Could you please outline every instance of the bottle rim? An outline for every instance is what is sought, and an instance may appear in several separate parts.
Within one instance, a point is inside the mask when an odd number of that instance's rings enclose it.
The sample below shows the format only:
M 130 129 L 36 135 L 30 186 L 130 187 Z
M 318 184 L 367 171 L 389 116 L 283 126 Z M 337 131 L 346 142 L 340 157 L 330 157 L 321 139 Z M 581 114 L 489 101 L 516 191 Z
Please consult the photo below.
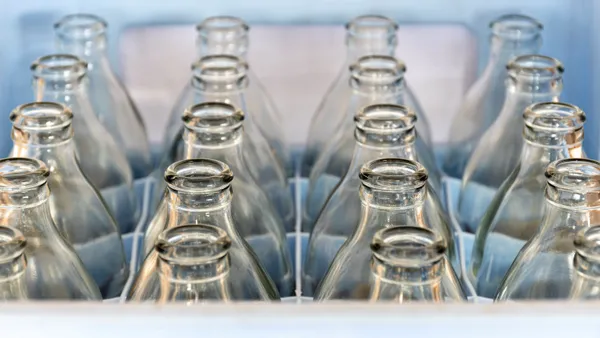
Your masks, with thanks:
M 508 63 L 506 67 L 508 72 L 511 77 L 519 77 L 523 76 L 528 77 L 532 77 L 538 80 L 547 80 L 560 78 L 564 72 L 564 66 L 559 60 L 548 56 L 536 54 L 531 54 L 529 55 L 525 55 L 517 56 Z
M 397 158 L 382 158 L 365 163 L 361 168 L 359 172 L 359 178 L 362 184 L 370 188 L 378 190 L 393 191 L 416 190 L 426 185 L 428 178 L 428 173 L 424 166 L 417 162 L 412 160 Z
M 396 133 L 409 130 L 414 128 L 417 120 L 417 116 L 413 110 L 406 106 L 394 104 L 372 104 L 359 109 L 357 113 L 354 117 L 354 120 L 357 128 L 367 132 L 380 133 Z
M 183 265 L 191 265 L 201 263 L 206 263 L 220 259 L 227 255 L 231 246 L 231 240 L 226 231 L 214 226 L 206 224 L 184 224 L 172 228 L 168 228 L 160 234 L 155 245 L 155 249 L 159 255 L 161 259 Z
M 600 192 L 600 162 L 591 159 L 581 158 L 568 158 L 555 161 L 549 164 L 545 172 L 545 176 L 549 185 L 559 189 L 575 192 L 579 194 L 583 193 Z M 591 200 L 586 203 L 591 203 Z
M 447 246 L 445 240 L 440 236 L 429 229 L 412 226 L 406 226 L 390 225 L 385 228 L 380 230 L 375 234 L 371 243 L 370 247 L 374 256 L 387 264 L 405 267 L 418 267 L 431 264 L 442 259 L 447 251 Z
M 48 167 L 41 161 L 33 158 L 15 157 L 6 158 L 0 159 L 0 191 L 9 193 L 38 188 L 46 184 L 50 173 Z
M 350 65 L 349 68 L 352 77 L 358 80 L 376 84 L 381 83 L 387 83 L 394 82 L 404 77 L 407 69 L 404 62 L 392 56 L 386 55 L 368 55 L 359 58 L 356 62 Z
M 219 102 L 204 102 L 202 103 L 193 105 L 187 108 L 182 115 L 182 120 L 186 128 L 195 131 L 213 133 L 224 133 L 241 128 L 246 115 L 241 110 L 230 104 Z
M 11 261 L 23 255 L 25 249 L 27 245 L 27 241 L 24 235 L 17 229 L 12 227 L 6 226 L 0 226 L 0 263 Z
M 249 68 L 248 64 L 238 56 L 225 54 L 205 55 L 192 64 L 191 68 L 195 78 L 196 77 L 211 82 L 230 82 L 246 76 Z
M 530 40 L 539 37 L 544 27 L 541 23 L 532 17 L 520 14 L 505 14 L 490 22 L 489 26 L 493 35 L 498 36 L 504 39 L 517 40 Z
M 533 104 L 526 108 L 523 116 L 526 126 L 536 130 L 552 132 L 571 132 L 582 128 L 586 119 L 585 113 L 577 106 L 568 103 L 560 102 L 542 102 Z
M 245 36 L 248 32 L 250 28 L 243 19 L 239 18 L 239 17 L 223 15 L 224 16 L 212 16 L 205 19 L 196 25 L 196 30 L 199 35 L 203 37 L 207 37 L 213 33 L 222 34 L 231 34 L 232 37 L 236 37 Z
M 40 57 L 31 64 L 30 69 L 32 71 L 35 78 L 41 78 L 57 80 L 66 79 L 81 78 L 86 75 L 88 66 L 87 62 L 74 55 L 68 54 L 51 54 Z
M 223 191 L 229 187 L 234 178 L 233 174 L 228 165 L 220 161 L 206 158 L 198 158 L 196 159 L 189 159 L 176 162 L 170 165 L 164 173 L 164 180 L 171 189 L 176 190 L 180 190 L 203 193 Z
M 73 117 L 72 111 L 66 106 L 60 103 L 40 101 L 41 102 L 36 102 L 26 103 L 18 106 L 10 113 L 9 118 L 15 128 L 30 131 L 47 131 L 61 129 L 71 125 Z
M 84 13 L 78 13 L 76 14 L 72 14 L 62 17 L 59 21 L 54 24 L 54 29 L 57 35 L 61 38 L 71 40 L 90 40 L 98 37 L 104 35 L 108 26 L 107 22 L 100 17 L 92 14 Z
M 370 14 L 366 15 L 362 15 L 354 18 L 349 22 L 345 24 L 345 27 L 347 36 L 354 38 L 362 38 L 369 39 L 375 36 L 395 36 L 398 30 L 398 24 L 392 19 L 382 15 Z

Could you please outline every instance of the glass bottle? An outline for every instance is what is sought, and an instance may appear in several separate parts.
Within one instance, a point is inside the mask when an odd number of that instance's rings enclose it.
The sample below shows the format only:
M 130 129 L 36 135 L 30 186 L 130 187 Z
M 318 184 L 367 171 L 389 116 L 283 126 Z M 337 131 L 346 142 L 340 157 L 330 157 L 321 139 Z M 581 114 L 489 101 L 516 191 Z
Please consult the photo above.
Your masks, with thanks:
M 546 168 L 550 163 L 560 159 L 584 157 L 582 149 L 584 114 L 578 107 L 564 103 L 547 102 L 535 104 L 527 108 L 523 116 L 524 121 L 523 136 L 524 140 L 520 158 L 512 173 L 501 186 L 491 202 L 477 230 L 473 249 L 469 276 L 476 287 L 478 295 L 490 298 L 494 296 L 500 283 L 518 252 L 529 238 L 535 234 L 543 216 L 544 192 L 546 181 L 544 175 Z
M 244 193 L 245 188 L 237 188 L 231 171 L 227 165 L 217 160 L 196 158 L 173 163 L 165 172 L 164 177 L 168 190 L 148 228 L 145 235 L 145 249 L 147 253 L 151 251 L 160 233 L 165 229 L 175 227 L 182 224 L 207 224 L 219 227 L 227 232 L 233 243 L 230 252 L 232 263 L 232 272 L 236 280 L 252 280 L 261 285 L 273 298 L 278 292 L 273 292 L 275 284 L 282 295 L 290 296 L 293 291 L 292 266 L 287 247 L 280 234 L 269 228 L 267 224 L 253 218 L 247 212 L 256 213 L 261 206 L 245 202 L 244 197 L 256 200 L 254 196 Z M 253 293 L 242 299 L 263 299 L 260 295 Z M 266 268 L 270 278 L 264 273 L 262 266 Z M 232 195 L 232 180 L 234 185 L 235 194 Z M 235 197 L 241 195 L 241 200 Z
M 259 142 L 263 139 L 251 138 L 253 125 L 245 120 L 246 114 L 229 104 L 218 102 L 205 102 L 188 107 L 183 113 L 182 119 L 179 123 L 185 130 L 184 134 L 180 136 L 178 144 L 167 153 L 160 166 L 161 170 L 176 160 L 204 157 L 222 160 L 232 167 L 239 181 L 247 185 L 246 190 L 255 190 L 262 196 L 261 189 L 269 200 L 265 203 L 271 205 L 278 216 L 274 220 L 289 232 L 293 232 L 295 228 L 295 206 L 284 174 L 276 164 L 273 155 L 270 151 L 266 142 Z M 157 192 L 164 191 L 160 185 Z M 259 200 L 264 198 L 260 195 Z
M 589 227 L 600 225 L 600 162 L 588 159 L 577 159 L 571 158 L 556 161 L 549 165 L 546 171 L 547 183 L 545 193 L 544 215 L 536 232 L 520 251 L 501 284 L 496 297 L 496 301 L 535 299 L 567 299 L 572 288 L 575 274 L 572 268 L 572 262 L 575 251 L 574 241 L 578 233 Z
M 153 165 L 145 128 L 143 120 L 134 103 L 121 82 L 112 69 L 107 54 L 107 39 L 106 35 L 107 23 L 102 19 L 92 14 L 72 14 L 64 17 L 54 25 L 54 29 L 59 50 L 79 56 L 87 62 L 89 83 L 89 96 L 95 112 L 102 123 L 124 151 L 132 170 L 135 179 L 146 177 L 152 172 Z
M 110 210 L 115 217 L 122 233 L 134 232 L 139 218 L 139 213 L 136 194 L 134 190 L 132 173 L 125 156 L 111 135 L 100 122 L 95 114 L 87 94 L 87 67 L 86 63 L 74 55 L 62 54 L 54 54 L 41 57 L 31 65 L 35 101 L 44 101 L 59 102 L 69 107 L 73 113 L 73 127 L 76 131 L 73 137 L 80 168 L 95 188 L 99 191 Z
M 49 102 L 36 102 L 19 106 L 11 112 L 10 119 L 13 124 L 12 137 L 14 145 L 10 156 L 33 158 L 43 161 L 48 167 L 50 175 L 47 179 L 48 186 L 52 193 L 48 197 L 48 202 L 43 204 L 44 208 L 40 213 L 45 212 L 48 207 L 53 220 L 61 234 L 75 249 L 89 272 L 96 282 L 105 298 L 118 297 L 126 282 L 129 273 L 122 241 L 118 229 L 103 200 L 81 171 L 75 155 L 75 148 L 73 143 L 72 112 L 62 104 Z M 27 236 L 27 232 L 20 229 Z
M 508 14 L 500 17 L 490 23 L 491 37 L 489 58 L 486 66 L 481 75 L 469 89 L 465 96 L 460 109 L 454 118 L 450 128 L 449 141 L 443 165 L 443 171 L 451 177 L 462 178 L 468 161 L 482 136 L 498 117 L 503 107 L 506 95 L 506 65 L 514 58 L 518 56 L 538 53 L 542 43 L 541 34 L 543 27 L 540 23 L 531 17 L 515 14 Z
M 28 158 L 5 158 L 0 160 L 0 219 L 0 225 L 5 227 L 10 226 L 20 231 L 26 238 L 25 254 L 28 265 L 25 271 L 26 292 L 29 299 L 100 300 L 101 294 L 97 286 L 73 249 L 60 234 L 51 216 L 51 207 L 49 201 L 50 194 L 47 183 L 50 173 L 47 167 L 40 161 Z
M 361 58 L 355 63 L 350 66 L 351 77 L 344 90 L 344 100 L 337 100 L 335 110 L 328 111 L 335 120 L 330 120 L 331 125 L 318 127 L 327 129 L 327 139 L 323 140 L 310 131 L 307 148 L 307 157 L 315 156 L 314 163 L 305 163 L 311 167 L 310 174 L 312 176 L 319 161 L 333 161 L 333 165 L 341 167 L 338 171 L 346 169 L 351 160 L 351 153 L 338 153 L 340 145 L 345 141 L 351 142 L 354 129 L 353 118 L 357 111 L 367 105 L 388 103 L 405 105 L 417 114 L 416 128 L 421 139 L 418 144 L 419 148 L 428 148 L 429 136 L 428 126 L 419 104 L 414 96 L 408 92 L 404 76 L 406 68 L 402 62 L 390 56 L 376 55 L 369 55 Z M 431 152 L 431 149 L 419 149 L 423 152 Z
M 432 153 L 427 152 L 428 148 L 424 148 L 425 152 L 417 152 L 416 145 L 418 138 L 414 127 L 417 119 L 413 111 L 405 106 L 389 104 L 373 104 L 358 110 L 354 118 L 355 123 L 354 134 L 344 133 L 342 137 L 333 142 L 313 168 L 310 179 L 303 215 L 303 230 L 310 233 L 322 209 L 332 192 L 337 190 L 338 184 L 343 179 L 339 189 L 343 189 L 345 194 L 355 194 L 360 184 L 358 173 L 362 165 L 370 160 L 387 157 L 405 158 L 425 163 L 427 170 L 433 174 L 428 177 L 433 186 L 440 187 L 441 182 L 436 170 Z M 354 206 L 341 204 L 327 206 L 338 211 L 329 217 L 335 219 L 342 216 L 338 213 L 350 211 Z M 358 217 L 358 209 L 350 215 Z M 355 218 L 351 224 L 356 224 L 359 218 Z M 335 201 L 340 201 L 344 199 L 338 197 Z
M 576 252 L 572 261 L 573 278 L 573 282 L 569 297 L 574 300 L 596 300 L 600 299 L 600 227 L 593 226 L 579 233 L 575 239 L 574 244 Z
M 458 206 L 459 220 L 463 228 L 474 233 L 492 197 L 515 167 L 520 157 L 524 139 L 521 135 L 523 128 L 523 111 L 533 103 L 544 102 L 557 102 L 562 89 L 562 81 L 563 65 L 557 60 L 546 56 L 536 55 L 524 55 L 516 58 L 507 65 L 508 73 L 506 101 L 499 116 L 489 129 L 485 132 L 469 160 L 463 176 Z
M 4 226 L 0 226 L 0 302 L 23 300 L 27 300 L 28 296 L 25 272 L 27 268 L 27 260 L 25 256 L 25 250 L 27 242 L 22 233 L 13 227 Z
M 443 278 L 446 268 L 452 267 L 445 263 L 446 244 L 443 238 L 428 229 L 410 226 L 392 226 L 380 230 L 376 233 L 370 246 L 372 253 L 370 264 L 371 273 L 369 283 L 358 287 L 352 296 L 361 299 L 367 298 L 372 302 L 391 302 L 396 303 L 429 302 L 438 303 L 456 301 L 467 301 L 460 285 L 456 279 Z
M 320 281 L 319 291 L 314 297 L 335 298 L 348 298 L 352 293 L 339 293 L 331 294 L 329 288 L 337 288 L 339 281 L 344 281 L 345 290 L 354 290 L 358 283 L 368 283 L 370 251 L 369 244 L 377 231 L 390 225 L 416 226 L 431 229 L 444 238 L 448 244 L 448 257 L 458 272 L 459 265 L 453 235 L 446 216 L 442 210 L 437 197 L 427 185 L 428 177 L 426 169 L 419 163 L 411 160 L 398 158 L 382 158 L 365 163 L 356 177 L 360 179 L 360 187 L 347 185 L 343 188 L 353 188 L 352 193 L 346 192 L 342 193 L 343 183 L 329 200 L 323 211 L 309 240 L 305 265 L 302 274 L 304 294 L 310 297 Z M 349 263 L 339 271 L 329 266 L 335 261 Z M 342 214 L 334 208 L 336 204 L 348 208 Z M 327 272 L 329 283 L 323 278 Z
M 232 271 L 232 266 L 236 269 L 241 269 L 239 262 L 231 261 L 239 257 L 232 258 L 230 252 L 237 249 L 232 248 L 232 241 L 225 230 L 214 226 L 202 224 L 186 224 L 168 228 L 162 232 L 157 241 L 154 248 L 156 254 L 149 255 L 142 270 L 144 274 L 139 274 L 133 285 L 128 297 L 129 301 L 151 301 L 161 304 L 172 302 L 184 302 L 188 305 L 212 301 L 229 302 L 235 300 L 245 300 L 245 296 L 252 295 L 254 300 L 272 300 L 277 298 L 273 290 L 269 290 L 258 282 L 251 282 L 247 279 L 239 279 L 240 275 L 238 271 Z
M 250 80 L 248 74 L 248 66 L 241 58 L 230 55 L 210 55 L 201 58 L 192 65 L 193 76 L 190 82 L 190 91 L 184 92 L 175 105 L 168 120 L 165 138 L 164 150 L 171 149 L 180 140 L 178 136 L 182 129 L 181 121 L 182 113 L 191 105 L 207 102 L 220 102 L 233 105 L 244 111 L 247 115 L 246 125 L 248 134 L 254 143 L 266 143 L 266 149 L 274 158 L 284 177 L 287 178 L 285 171 L 285 163 L 289 163 L 288 158 L 288 152 L 282 138 L 273 134 L 282 132 L 282 128 L 271 124 L 269 120 L 261 119 L 261 112 L 266 110 L 265 100 L 256 86 L 250 86 Z

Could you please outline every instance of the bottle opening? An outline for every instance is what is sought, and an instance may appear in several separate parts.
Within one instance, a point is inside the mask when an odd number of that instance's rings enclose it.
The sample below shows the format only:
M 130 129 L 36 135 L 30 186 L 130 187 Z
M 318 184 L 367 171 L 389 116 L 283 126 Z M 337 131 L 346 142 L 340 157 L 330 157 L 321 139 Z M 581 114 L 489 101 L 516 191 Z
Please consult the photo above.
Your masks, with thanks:
M 361 82 L 365 82 L 375 84 L 387 84 L 395 82 L 403 78 L 406 68 L 404 63 L 391 56 L 381 55 L 372 55 L 361 57 L 357 62 L 350 66 L 350 71 L 353 78 Z
M 210 55 L 203 57 L 192 65 L 194 76 L 208 82 L 229 82 L 236 81 L 245 76 L 248 70 L 248 66 L 241 58 L 231 55 Z
M 229 187 L 233 179 L 233 175 L 229 167 L 225 163 L 215 160 L 202 158 L 200 159 L 192 159 L 175 162 L 166 169 L 164 177 L 165 181 L 172 189 L 201 192 L 212 192 L 221 191 Z
M 600 192 L 600 162 L 589 159 L 584 159 L 570 158 L 556 161 L 550 164 L 547 168 L 545 174 L 549 184 L 555 188 L 565 191 L 572 191 L 576 197 L 587 204 L 598 204 L 600 197 L 597 193 Z M 590 200 L 593 195 L 586 195 L 590 192 L 594 192 L 595 200 Z
M 564 71 L 564 67 L 560 61 L 551 57 L 540 55 L 523 55 L 515 58 L 507 65 L 507 69 L 511 77 L 524 77 L 533 78 L 536 80 L 548 80 L 560 78 Z
M 187 224 L 168 229 L 161 233 L 155 245 L 155 249 L 162 259 L 180 264 L 192 264 L 205 263 L 217 260 L 224 257 L 228 252 L 231 245 L 231 240 L 225 231 L 219 228 L 210 225 L 200 224 Z
M 508 14 L 500 17 L 490 23 L 490 27 L 493 34 L 504 39 L 517 40 L 527 40 L 537 38 L 543 29 L 543 25 L 536 20 L 528 16 L 515 14 Z
M 244 118 L 244 113 L 240 110 L 229 104 L 217 102 L 207 102 L 194 105 L 185 110 L 181 118 L 188 129 L 218 133 L 239 129 L 242 125 Z
M 0 226 L 0 263 L 4 263 L 12 261 L 19 257 L 23 255 L 27 242 L 25 238 L 22 233 L 18 230 L 14 228 L 5 226 Z
M 418 227 L 406 226 L 393 226 L 381 230 L 376 233 L 370 246 L 373 253 L 380 260 L 392 265 L 407 267 L 417 267 L 431 264 L 442 259 L 447 249 L 444 239 L 428 229 Z
M 107 27 L 107 23 L 99 17 L 91 14 L 72 14 L 64 17 L 54 25 L 55 33 L 61 38 L 69 40 L 91 40 L 100 36 L 104 35 Z
M 380 132 L 394 132 L 403 131 L 414 128 L 417 118 L 414 112 L 409 108 L 405 106 L 392 104 L 376 104 L 372 105 L 369 105 L 363 108 L 356 114 L 354 118 L 357 128 L 367 131 Z
M 535 103 L 527 108 L 526 109 L 523 116 L 526 125 L 533 129 L 552 132 L 571 132 L 582 128 L 586 118 L 584 113 L 579 107 L 567 103 L 553 102 Z
M 241 18 L 230 16 L 214 16 L 206 19 L 196 26 L 197 33 L 201 36 L 209 38 L 215 38 L 220 37 L 224 40 L 231 40 L 246 36 L 250 28 Z
M 391 19 L 380 15 L 363 15 L 355 18 L 346 24 L 346 31 L 348 36 L 354 39 L 369 39 L 386 38 L 391 36 L 395 36 L 399 26 Z
M 15 108 L 10 114 L 10 119 L 14 127 L 21 130 L 38 131 L 47 131 L 65 128 L 71 125 L 73 116 L 71 110 L 62 104 L 51 102 L 34 102 L 21 105 Z
M 359 177 L 363 185 L 378 190 L 396 191 L 401 190 L 414 190 L 424 186 L 427 182 L 428 176 L 427 170 L 419 163 L 411 160 L 396 158 L 386 158 L 368 162 L 363 165 L 359 173 Z
M 54 54 L 52 55 L 47 55 L 39 58 L 33 62 L 30 68 L 35 78 L 41 78 L 49 80 L 65 80 L 82 78 L 86 73 L 88 64 L 76 56 L 68 54 Z
M 45 184 L 49 176 L 49 171 L 45 164 L 39 160 L 28 158 L 8 158 L 0 159 L 0 192 L 15 192 L 37 188 Z

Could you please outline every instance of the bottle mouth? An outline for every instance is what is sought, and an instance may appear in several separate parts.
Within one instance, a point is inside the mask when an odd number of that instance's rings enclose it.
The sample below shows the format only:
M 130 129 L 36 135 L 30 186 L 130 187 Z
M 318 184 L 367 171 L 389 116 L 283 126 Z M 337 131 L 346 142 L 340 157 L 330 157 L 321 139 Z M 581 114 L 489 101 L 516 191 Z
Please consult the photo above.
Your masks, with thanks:
M 542 55 L 523 55 L 515 58 L 507 64 L 508 75 L 514 78 L 522 77 L 531 78 L 538 81 L 543 80 L 549 80 L 561 78 L 564 71 L 564 67 L 560 61 L 554 58 Z
M 189 265 L 211 262 L 224 257 L 228 252 L 231 245 L 231 240 L 225 231 L 214 226 L 203 224 L 185 224 L 172 228 L 170 228 L 162 232 L 155 245 L 155 249 L 163 260 L 175 262 L 178 264 Z
M 186 109 L 182 115 L 182 119 L 185 125 L 188 129 L 200 132 L 205 132 L 217 134 L 229 132 L 241 128 L 245 117 L 243 112 L 232 105 L 226 103 L 216 102 L 206 102 L 194 105 Z
M 18 106 L 11 112 L 9 117 L 14 127 L 21 130 L 34 131 L 48 131 L 62 129 L 70 126 L 72 121 L 73 115 L 70 109 L 63 104 L 52 102 L 33 102 Z
M 12 227 L 0 226 L 0 262 L 4 263 L 5 262 L 11 261 L 23 255 L 27 243 L 26 239 L 22 233 L 18 230 Z
M 356 127 L 366 132 L 381 133 L 395 133 L 409 130 L 414 128 L 417 118 L 414 112 L 409 108 L 405 106 L 392 104 L 373 104 L 360 109 L 354 118 Z
M 179 161 L 170 165 L 165 172 L 164 179 L 167 184 L 171 189 L 178 190 L 184 190 L 190 192 L 206 193 L 211 192 L 218 192 L 228 188 L 233 180 L 233 174 L 229 167 L 224 163 L 216 160 L 204 158 L 192 159 Z
M 351 65 L 349 69 L 353 78 L 361 82 L 364 82 L 372 84 L 387 84 L 395 82 L 402 78 L 406 71 L 406 67 L 404 63 L 391 56 L 381 55 L 370 55 L 359 58 L 357 62 Z
M 88 65 L 87 63 L 76 56 L 68 54 L 54 54 L 43 56 L 33 62 L 30 68 L 35 78 L 41 78 L 49 80 L 65 80 L 82 78 L 86 74 Z
M 359 174 L 359 178 L 362 184 L 372 189 L 388 191 L 402 191 L 419 189 L 426 184 L 428 177 L 427 170 L 418 162 L 406 159 L 394 158 L 385 158 L 371 161 L 364 164 L 361 168 Z
M 76 14 L 68 15 L 64 17 L 56 23 L 54 25 L 55 32 L 59 37 L 63 39 L 79 41 L 92 40 L 100 36 L 104 35 L 107 28 L 107 23 L 101 18 L 94 15 L 81 13 L 83 14 Z
M 410 226 L 391 226 L 378 231 L 374 236 L 370 246 L 373 254 L 380 260 L 389 264 L 405 267 L 418 267 L 431 264 L 442 259 L 446 253 L 447 247 L 444 239 L 429 229 Z
M 398 29 L 398 24 L 391 19 L 380 15 L 363 15 L 355 18 L 345 25 L 347 36 L 356 39 L 375 39 L 385 37 L 395 36 Z
M 201 58 L 196 62 L 192 64 L 192 69 L 194 76 L 208 82 L 229 82 L 236 81 L 245 76 L 248 70 L 248 65 L 239 57 L 231 55 L 209 55 Z
M 0 159 L 0 192 L 12 193 L 38 188 L 46 184 L 49 175 L 49 171 L 46 165 L 41 161 L 35 159 L 27 158 L 11 157 L 13 158 L 8 158 Z
M 543 25 L 535 19 L 528 16 L 516 14 L 508 14 L 500 17 L 490 23 L 490 27 L 493 35 L 506 39 L 513 40 L 530 40 L 539 37 L 543 29 Z
M 590 159 L 570 158 L 556 161 L 547 166 L 545 174 L 549 184 L 558 189 L 563 190 L 570 191 L 580 199 L 587 204 L 597 204 L 598 201 L 587 200 L 590 196 L 584 194 L 593 192 L 597 199 L 600 189 L 600 162 Z
M 554 132 L 571 132 L 583 128 L 586 117 L 583 111 L 578 107 L 571 104 L 559 102 L 543 102 L 534 104 L 525 109 L 523 116 L 526 126 L 539 131 Z
M 234 40 L 247 35 L 250 27 L 240 18 L 231 16 L 214 16 L 205 19 L 196 26 L 197 34 L 208 39 L 218 38 L 221 40 Z

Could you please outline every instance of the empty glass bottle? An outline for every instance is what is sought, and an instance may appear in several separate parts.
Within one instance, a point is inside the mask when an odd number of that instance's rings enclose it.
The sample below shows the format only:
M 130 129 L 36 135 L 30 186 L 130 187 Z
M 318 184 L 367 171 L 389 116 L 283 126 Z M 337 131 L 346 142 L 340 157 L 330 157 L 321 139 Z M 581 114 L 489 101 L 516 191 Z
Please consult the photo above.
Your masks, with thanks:
M 248 76 L 248 66 L 241 58 L 230 55 L 210 55 L 201 58 L 192 65 L 193 76 L 190 82 L 190 90 L 184 92 L 175 105 L 169 118 L 166 131 L 164 149 L 171 149 L 174 143 L 179 142 L 178 135 L 183 128 L 181 124 L 181 117 L 183 112 L 192 105 L 207 102 L 219 102 L 231 104 L 243 110 L 247 115 L 246 125 L 248 128 L 247 133 L 254 143 L 267 143 L 266 151 L 271 152 L 276 161 L 276 165 L 282 170 L 282 174 L 285 178 L 285 163 L 289 163 L 288 158 L 288 152 L 282 137 L 274 134 L 283 132 L 281 127 L 270 124 L 269 120 L 262 119 L 260 112 L 265 112 L 266 106 L 264 96 L 258 91 L 258 87 L 249 85 L 251 80 Z
M 73 141 L 72 115 L 71 110 L 59 103 L 43 102 L 23 104 L 12 111 L 10 117 L 13 124 L 12 137 L 14 144 L 11 154 L 14 157 L 25 157 L 38 159 L 47 164 L 50 175 L 47 179 L 51 193 L 47 203 L 43 204 L 44 208 L 49 208 L 53 219 L 63 237 L 75 247 L 79 256 L 96 282 L 105 298 L 118 296 L 124 287 L 129 273 L 121 237 L 114 220 L 101 197 L 83 174 L 77 161 Z M 28 233 L 20 229 L 27 238 Z
M 468 161 L 482 136 L 497 118 L 503 107 L 506 95 L 506 65 L 516 56 L 538 53 L 542 43 L 541 34 L 543 28 L 541 24 L 531 17 L 514 14 L 509 14 L 500 17 L 490 23 L 491 35 L 490 55 L 485 68 L 480 76 L 467 92 L 461 107 L 452 122 L 449 135 L 449 142 L 443 165 L 443 171 L 451 177 L 462 178 Z
M 48 199 L 50 195 L 47 183 L 50 173 L 47 167 L 41 161 L 27 158 L 6 158 L 0 160 L 0 219 L 0 225 L 13 227 L 21 232 L 27 238 L 27 244 L 24 249 L 28 265 L 25 271 L 26 292 L 29 299 L 52 299 L 101 300 L 101 295 L 99 289 L 84 267 L 81 261 L 73 249 L 60 234 L 51 216 L 51 207 Z M 104 250 L 97 253 L 102 255 Z M 108 254 L 107 259 L 112 259 Z M 81 226 L 86 224 L 77 224 Z
M 25 256 L 25 249 L 27 242 L 25 238 L 21 232 L 14 228 L 6 226 L 0 226 L 0 302 L 22 300 L 28 299 L 28 296 L 25 272 L 27 268 L 27 260 Z
M 151 173 L 153 166 L 145 129 L 142 118 L 125 88 L 112 69 L 106 52 L 107 42 L 106 33 L 108 24 L 102 19 L 92 14 L 73 14 L 64 17 L 54 25 L 58 48 L 65 52 L 77 55 L 87 62 L 89 83 L 89 96 L 95 112 L 102 123 L 120 146 L 126 154 L 135 179 L 144 177 Z
M 432 229 L 445 239 L 448 244 L 448 255 L 457 272 L 459 265 L 452 231 L 439 203 L 438 198 L 427 185 L 428 176 L 425 168 L 420 164 L 411 160 L 396 158 L 382 158 L 365 163 L 356 177 L 360 179 L 360 187 L 342 182 L 326 204 L 311 235 L 308 246 L 306 260 L 302 274 L 304 295 L 311 296 L 319 282 L 320 297 L 331 298 L 348 298 L 356 288 L 359 282 L 368 283 L 369 271 L 368 264 L 370 257 L 369 244 L 377 231 L 391 225 L 415 226 Z M 329 288 L 334 288 L 345 279 L 344 290 L 331 295 Z M 329 268 L 335 257 L 345 267 L 340 270 Z M 323 278 L 327 271 L 330 281 L 326 282 Z M 338 212 L 343 206 L 343 212 Z
M 600 227 L 593 226 L 579 233 L 575 239 L 574 244 L 576 251 L 572 263 L 573 282 L 569 297 L 574 300 L 596 300 L 600 299 Z
M 466 301 L 465 296 L 457 279 L 449 278 L 444 278 L 446 268 L 452 268 L 446 262 L 446 244 L 443 238 L 428 229 L 410 226 L 392 226 L 378 231 L 375 235 L 370 246 L 372 253 L 370 264 L 371 273 L 369 284 L 357 288 L 352 296 L 362 300 L 366 296 L 370 301 L 402 303 L 421 302 L 429 302 Z
M 549 57 L 537 55 L 524 55 L 516 58 L 507 65 L 508 74 L 506 99 L 500 115 L 482 137 L 469 160 L 463 177 L 458 206 L 459 219 L 464 229 L 474 232 L 495 193 L 515 167 L 520 157 L 524 139 L 521 135 L 523 128 L 523 111 L 533 103 L 544 102 L 557 102 L 562 89 L 562 81 L 563 65 L 557 60 Z
M 74 114 L 73 118 L 74 140 L 78 161 L 82 171 L 96 189 L 100 191 L 104 200 L 116 219 L 122 233 L 133 232 L 139 219 L 139 213 L 136 196 L 133 187 L 133 177 L 127 159 L 111 135 L 100 122 L 95 114 L 87 94 L 87 64 L 76 56 L 65 54 L 55 54 L 41 57 L 32 64 L 34 95 L 36 101 L 43 101 L 60 102 L 69 107 Z
M 575 252 L 574 240 L 580 231 L 600 223 L 600 162 L 587 159 L 562 159 L 550 164 L 546 171 L 547 183 L 545 193 L 544 215 L 537 231 L 518 254 L 500 286 L 495 301 L 535 299 L 568 299 L 576 275 L 572 263 Z
M 432 173 L 429 179 L 433 186 L 439 187 L 441 183 L 434 163 L 433 154 L 429 153 L 427 147 L 421 147 L 419 152 L 415 145 L 418 141 L 415 129 L 415 123 L 417 119 L 413 111 L 404 106 L 389 104 L 373 104 L 358 110 L 354 118 L 355 126 L 352 133 L 345 133 L 331 144 L 313 168 L 310 179 L 303 216 L 303 231 L 311 232 L 322 209 L 332 192 L 341 189 L 346 193 L 355 194 L 360 184 L 358 173 L 362 165 L 368 161 L 379 158 L 390 157 L 406 158 L 424 163 L 428 171 Z M 327 218 L 340 219 L 348 219 L 347 215 L 343 218 L 339 213 L 346 212 L 355 206 L 340 204 L 328 207 L 337 210 L 335 215 Z M 350 224 L 356 224 L 359 218 L 355 218 Z M 358 210 L 350 215 L 358 216 Z M 337 188 L 343 177 L 344 180 L 339 188 Z
M 252 270 L 251 266 L 240 266 L 239 256 L 231 257 L 230 251 L 241 249 L 232 247 L 232 241 L 225 230 L 218 227 L 202 224 L 188 224 L 169 228 L 162 232 L 155 245 L 155 253 L 148 256 L 143 269 L 144 274 L 139 274 L 130 291 L 128 301 L 151 301 L 162 304 L 170 302 L 184 302 L 188 305 L 210 301 L 228 301 L 249 299 L 258 300 L 272 300 L 277 299 L 275 291 L 264 287 L 263 283 L 246 278 L 239 278 L 241 270 L 243 276 L 248 274 L 246 270 Z
M 535 104 L 527 108 L 523 116 L 525 124 L 523 131 L 524 140 L 520 158 L 515 168 L 493 198 L 477 230 L 473 249 L 469 276 L 476 287 L 478 295 L 490 298 L 494 296 L 500 283 L 518 252 L 537 230 L 543 216 L 544 192 L 546 181 L 544 175 L 546 168 L 550 163 L 560 159 L 582 157 L 583 125 L 585 114 L 577 107 L 569 104 L 548 102 Z
M 166 171 L 164 177 L 168 190 L 146 232 L 145 239 L 145 251 L 150 252 L 154 245 L 159 234 L 165 229 L 188 223 L 197 224 L 201 223 L 216 226 L 226 231 L 233 242 L 231 251 L 232 267 L 232 274 L 236 280 L 253 280 L 248 286 L 252 289 L 257 287 L 250 284 L 258 283 L 272 296 L 277 295 L 269 289 L 274 289 L 271 279 L 267 277 L 258 261 L 262 263 L 282 295 L 290 296 L 293 291 L 292 266 L 286 243 L 279 232 L 272 229 L 272 224 L 255 217 L 257 213 L 262 211 L 267 213 L 268 209 L 252 202 L 260 199 L 248 192 L 248 188 L 241 182 L 239 190 L 235 185 L 232 173 L 227 165 L 216 160 L 199 158 L 175 162 Z M 241 299 L 263 299 L 262 293 L 247 292 Z M 235 192 L 232 197 L 231 185 L 233 180 Z

